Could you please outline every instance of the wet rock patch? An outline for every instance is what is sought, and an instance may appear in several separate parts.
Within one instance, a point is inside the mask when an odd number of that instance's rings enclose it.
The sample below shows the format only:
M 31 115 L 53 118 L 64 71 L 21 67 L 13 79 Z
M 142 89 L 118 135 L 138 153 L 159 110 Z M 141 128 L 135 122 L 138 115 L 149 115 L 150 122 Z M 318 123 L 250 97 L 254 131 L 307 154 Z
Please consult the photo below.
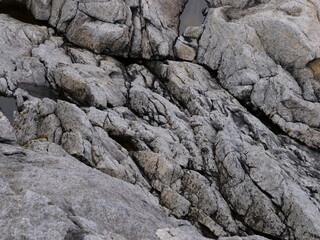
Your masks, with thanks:
M 17 105 L 16 101 L 14 97 L 8 97 L 0 96 L 0 111 L 9 119 L 10 123 L 13 123 L 14 121 L 14 112 L 17 111 Z
M 189 0 L 185 6 L 185 7 L 184 11 L 180 17 L 180 22 L 179 33 L 182 34 L 187 27 L 201 25 L 205 17 L 204 16 L 203 12 L 206 7 L 207 7 L 207 3 L 203 0 Z

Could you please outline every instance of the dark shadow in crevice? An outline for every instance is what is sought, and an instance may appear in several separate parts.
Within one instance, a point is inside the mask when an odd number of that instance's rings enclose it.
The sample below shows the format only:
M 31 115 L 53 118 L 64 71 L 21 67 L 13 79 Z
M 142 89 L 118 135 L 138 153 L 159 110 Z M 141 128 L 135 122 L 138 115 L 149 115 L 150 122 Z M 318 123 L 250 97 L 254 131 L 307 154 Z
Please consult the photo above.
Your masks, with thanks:
M 81 229 L 72 229 L 68 230 L 68 231 L 64 239 L 65 240 L 83 240 L 85 239 L 87 234 L 89 233 L 87 232 L 80 228 Z M 78 226 L 74 221 L 73 222 L 74 224 Z
M 63 96 L 59 96 L 59 94 L 53 90 L 53 89 L 46 85 L 38 85 L 27 83 L 20 83 L 16 86 L 28 92 L 31 96 L 39 98 L 49 98 L 55 101 Z
M 228 90 L 224 88 L 219 80 L 218 74 L 218 70 L 212 70 L 210 67 L 203 64 L 202 66 L 210 73 L 211 77 L 217 81 L 218 85 L 236 99 L 237 99 L 241 106 L 245 108 L 249 113 L 257 118 L 272 132 L 276 135 L 287 135 L 279 126 L 274 123 L 273 122 L 264 112 L 252 104 L 250 98 L 242 99 L 240 99 L 231 94 Z
M 213 233 L 209 228 L 199 222 L 197 222 L 197 225 L 203 236 L 207 238 L 215 239 L 219 236 L 217 236 L 214 234 Z
M 238 99 L 239 103 L 252 115 L 259 119 L 268 129 L 276 135 L 287 135 L 279 126 L 274 123 L 273 122 L 264 112 L 253 105 L 249 99 L 245 99 L 241 100 Z
M 109 137 L 111 138 L 120 145 L 128 151 L 129 155 L 130 156 L 137 167 L 139 171 L 142 176 L 151 187 L 151 181 L 146 174 L 143 168 L 139 163 L 139 161 L 136 157 L 134 153 L 135 152 L 139 151 L 139 147 L 135 144 L 133 139 L 129 137 L 116 135 L 113 135 L 109 133 Z
M 42 99 L 44 98 L 48 98 L 53 100 L 56 101 L 59 99 L 64 100 L 66 100 L 66 97 L 61 93 L 59 93 L 54 90 L 48 85 L 37 85 L 29 83 L 18 83 L 16 87 L 26 91 L 30 96 Z M 0 110 L 8 119 L 11 124 L 14 123 L 14 112 L 16 111 L 18 112 L 22 110 L 18 108 L 16 99 L 12 96 L 13 97 L 4 96 L 0 96 Z M 30 98 L 28 96 L 24 96 L 22 100 L 26 101 Z
M 131 58 L 129 57 L 127 58 L 119 56 L 111 56 L 115 59 L 121 63 L 126 67 L 127 67 L 133 64 L 143 65 L 145 61 L 147 61 L 146 59 L 140 58 Z
M 25 23 L 27 23 L 40 26 L 45 26 L 50 27 L 48 23 L 46 21 L 42 21 L 36 20 L 30 10 L 28 10 L 25 4 L 14 0 L 7 0 L 3 1 L 0 1 L 0 14 L 6 14 L 13 18 Z
M 241 236 L 244 235 L 255 235 L 264 237 L 268 239 L 279 240 L 284 239 L 282 235 L 281 237 L 273 236 L 271 235 L 257 230 L 245 223 L 245 217 L 239 214 L 231 207 L 231 209 L 230 207 L 232 217 L 239 222 L 241 222 L 245 228 L 244 230 L 243 228 L 240 234 Z M 257 216 L 256 222 L 260 221 L 260 220 Z M 284 234 L 287 230 L 289 229 L 285 229 Z
M 138 151 L 138 149 L 133 142 L 131 138 L 123 136 L 110 135 L 109 133 L 110 138 L 111 138 L 124 148 L 130 153 L 131 152 Z

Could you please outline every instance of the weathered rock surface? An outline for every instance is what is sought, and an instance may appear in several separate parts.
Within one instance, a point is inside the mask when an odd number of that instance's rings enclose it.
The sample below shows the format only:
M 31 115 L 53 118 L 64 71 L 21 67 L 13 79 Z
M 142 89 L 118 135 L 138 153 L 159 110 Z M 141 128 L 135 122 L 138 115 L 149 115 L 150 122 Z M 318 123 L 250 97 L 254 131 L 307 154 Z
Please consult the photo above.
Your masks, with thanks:
M 15 142 L 16 140 L 15 132 L 13 127 L 11 126 L 9 121 L 6 117 L 1 111 L 0 113 L 0 142 Z
M 160 58 L 173 57 L 172 46 L 178 33 L 178 18 L 187 0 L 142 0 L 144 1 L 128 0 L 79 1 L 67 0 L 39 1 L 33 0 L 29 0 L 27 5 L 32 11 L 35 17 L 40 20 L 48 20 L 50 25 L 54 27 L 59 31 L 65 34 L 68 40 L 82 47 L 88 48 L 97 53 L 104 53 L 118 56 L 140 58 Z
M 45 85 L 45 68 L 40 62 L 38 58 L 32 57 L 31 52 L 32 49 L 45 41 L 50 36 L 50 32 L 46 27 L 36 26 L 26 24 L 11 18 L 9 16 L 1 14 L 0 17 L 0 55 L 1 53 L 0 63 L 1 67 L 0 71 L 1 87 L 1 94 L 11 95 L 19 83 L 30 83 L 40 85 Z
M 1 198 L 0 211 L 1 218 L 0 223 L 3 239 L 123 239 L 157 239 L 158 234 L 168 228 L 176 228 L 176 231 L 189 232 L 194 235 L 195 239 L 200 236 L 191 225 L 186 222 L 167 217 L 164 211 L 159 207 L 158 200 L 144 189 L 121 181 L 86 166 L 70 156 L 58 146 L 52 143 L 39 142 L 34 143 L 37 149 L 29 150 L 16 146 L 0 144 L 0 150 Z
M 206 18 L 202 26 L 190 26 L 178 37 L 179 18 L 186 1 L 121 0 L 89 1 L 54 0 L 48 1 L 27 0 L 26 5 L 37 19 L 48 21 L 54 29 L 23 23 L 0 13 L 0 51 L 4 57 L 0 59 L 0 94 L 16 97 L 18 110 L 12 127 L 4 115 L 0 113 L 0 183 L 1 187 L 0 226 L 6 239 L 161 239 L 184 240 L 190 239 L 251 240 L 269 239 L 308 240 L 320 240 L 320 141 L 319 22 L 320 4 L 315 0 L 226 1 L 207 0 Z M 52 98 L 36 96 L 21 83 L 50 86 L 57 94 Z
M 318 12 L 319 8 L 311 2 L 305 1 L 298 3 L 294 1 L 271 1 L 267 4 L 263 4 L 247 10 L 238 10 L 227 8 L 209 9 L 203 33 L 199 42 L 198 62 L 207 66 L 217 72 L 220 83 L 235 97 L 250 104 L 264 112 L 269 118 L 290 136 L 295 138 L 314 148 L 319 148 L 320 144 L 319 125 L 320 125 L 319 82 L 316 80 L 317 76 L 316 63 L 311 64 L 311 70 L 307 64 L 318 58 L 320 33 L 319 29 Z M 297 16 L 291 11 L 298 11 Z

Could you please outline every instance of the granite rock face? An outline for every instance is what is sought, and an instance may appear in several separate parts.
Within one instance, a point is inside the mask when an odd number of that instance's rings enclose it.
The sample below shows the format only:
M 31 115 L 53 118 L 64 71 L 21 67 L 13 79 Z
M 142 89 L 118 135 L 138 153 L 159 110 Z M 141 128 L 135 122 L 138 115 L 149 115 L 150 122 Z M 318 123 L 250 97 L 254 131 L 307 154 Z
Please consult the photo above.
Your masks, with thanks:
M 212 70 L 217 72 L 220 84 L 239 100 L 247 102 L 262 111 L 276 124 L 290 136 L 297 139 L 314 148 L 318 148 L 320 143 L 319 126 L 320 122 L 319 85 L 316 60 L 319 56 L 319 42 L 320 36 L 318 14 L 318 6 L 308 1 L 298 3 L 294 1 L 270 1 L 269 3 L 243 10 L 226 7 L 210 9 L 207 16 L 204 30 L 199 43 L 198 62 L 207 66 Z
M 0 17 L 0 29 L 1 27 L 0 36 L 1 41 L 0 48 L 0 52 L 2 56 L 0 60 L 1 67 L 0 72 L 1 86 L 0 90 L 2 94 L 11 96 L 19 83 L 26 83 L 40 85 L 45 84 L 45 68 L 38 58 L 34 58 L 31 53 L 32 49 L 45 41 L 52 33 L 50 30 L 45 27 L 26 24 L 11 18 L 9 16 L 1 14 Z
M 157 199 L 144 189 L 113 178 L 94 169 L 88 167 L 66 153 L 61 147 L 49 142 L 39 142 L 32 145 L 33 150 L 29 150 L 16 146 L 0 144 L 1 158 L 0 168 L 1 176 L 1 195 L 3 200 L 0 205 L 1 209 L 1 219 L 0 223 L 4 239 L 107 239 L 157 239 L 158 232 L 164 231 L 169 227 L 185 233 L 190 232 L 196 238 L 202 236 L 187 222 L 169 218 L 160 207 Z
M 187 0 L 145 0 L 141 1 L 133 0 L 113 0 L 91 1 L 56 0 L 46 1 L 29 0 L 27 5 L 34 15 L 36 19 L 48 21 L 50 25 L 65 35 L 68 40 L 82 47 L 87 48 L 95 52 L 124 57 L 142 58 L 164 58 L 173 56 L 172 46 L 177 36 L 177 32 L 179 21 L 179 15 L 182 11 Z
M 320 5 L 316 0 L 223 1 L 207 0 L 208 7 L 203 24 L 199 26 L 190 26 L 178 37 L 179 17 L 187 1 L 119 0 L 88 1 L 56 0 L 47 1 L 27 0 L 24 5 L 36 19 L 47 21 L 51 27 L 28 24 L 0 13 L 0 51 L 4 57 L 0 59 L 0 89 L 2 95 L 16 97 L 18 111 L 13 124 L 0 112 L 0 182 L 1 186 L 0 225 L 6 239 L 159 239 L 186 240 L 190 239 L 249 240 L 281 239 L 296 240 L 320 240 L 320 84 L 319 79 Z M 56 93 L 39 97 L 24 85 L 43 86 Z

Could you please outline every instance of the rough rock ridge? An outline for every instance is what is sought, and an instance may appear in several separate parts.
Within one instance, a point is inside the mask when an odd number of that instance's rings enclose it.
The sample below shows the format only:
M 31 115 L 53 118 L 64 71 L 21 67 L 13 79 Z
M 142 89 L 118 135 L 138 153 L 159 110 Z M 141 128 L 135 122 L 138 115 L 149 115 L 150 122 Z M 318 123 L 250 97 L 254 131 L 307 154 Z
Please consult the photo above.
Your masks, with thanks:
M 50 25 L 40 26 L 14 19 L 12 15 L 0 14 L 0 92 L 3 96 L 16 98 L 17 110 L 13 124 L 0 111 L 0 227 L 3 239 L 138 239 L 184 240 L 191 239 L 248 240 L 282 239 L 295 240 L 320 240 L 320 85 L 320 4 L 315 0 L 242 0 L 206 0 L 205 20 L 201 26 L 190 26 L 178 37 L 179 18 L 187 1 L 151 0 L 24 0 L 24 8 L 30 10 L 35 19 L 44 21 Z

